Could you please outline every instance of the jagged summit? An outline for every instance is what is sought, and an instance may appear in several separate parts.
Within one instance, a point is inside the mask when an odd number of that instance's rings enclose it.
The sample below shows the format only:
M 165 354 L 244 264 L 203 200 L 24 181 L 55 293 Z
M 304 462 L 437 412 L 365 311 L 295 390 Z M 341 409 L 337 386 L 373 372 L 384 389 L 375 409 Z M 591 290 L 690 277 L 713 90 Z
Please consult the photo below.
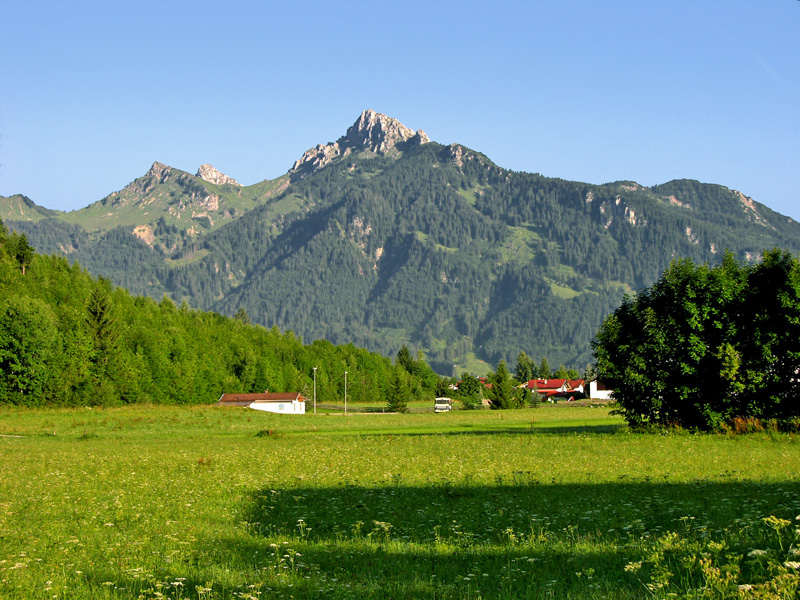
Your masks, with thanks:
M 145 177 L 155 177 L 159 178 L 169 173 L 173 168 L 156 160 L 145 175 Z
M 217 185 L 223 185 L 227 184 L 239 186 L 242 185 L 232 178 L 224 174 L 211 165 L 209 164 L 203 164 L 198 169 L 196 175 L 205 181 Z
M 338 157 L 343 157 L 354 152 L 366 151 L 383 155 L 399 152 L 398 146 L 405 143 L 425 144 L 431 140 L 423 130 L 414 131 L 395 119 L 371 110 L 365 110 L 348 130 L 345 135 L 335 142 L 317 146 L 306 151 L 300 159 L 296 161 L 290 172 L 301 175 L 322 168 Z
M 145 175 L 131 183 L 125 188 L 137 193 L 142 194 L 146 193 L 154 184 L 163 184 L 172 179 L 186 180 L 192 176 L 186 172 L 156 161 L 150 168 Z M 232 185 L 241 186 L 237 181 L 221 172 L 209 164 L 204 164 L 199 167 L 195 177 L 198 177 L 207 182 L 217 185 L 232 184 Z
M 348 129 L 344 140 L 348 145 L 378 153 L 385 153 L 396 147 L 400 143 L 411 140 L 415 135 L 420 137 L 419 143 L 426 143 L 430 140 L 423 130 L 415 132 L 395 119 L 371 110 L 365 110 L 354 124 Z
M 156 185 L 166 183 L 175 170 L 171 167 L 162 163 L 155 161 L 147 172 L 142 176 L 127 185 L 123 190 L 111 194 L 106 198 L 112 201 L 122 193 L 128 191 L 138 195 L 144 195 Z

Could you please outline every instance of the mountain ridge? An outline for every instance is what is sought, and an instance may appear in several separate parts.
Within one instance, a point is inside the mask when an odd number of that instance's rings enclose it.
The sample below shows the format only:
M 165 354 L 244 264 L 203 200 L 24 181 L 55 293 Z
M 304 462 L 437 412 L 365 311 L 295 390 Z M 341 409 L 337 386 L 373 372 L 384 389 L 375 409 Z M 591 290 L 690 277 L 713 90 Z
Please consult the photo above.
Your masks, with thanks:
M 407 127 L 398 120 L 367 108 L 337 141 L 312 147 L 293 163 L 286 174 L 271 181 L 285 181 L 287 175 L 308 174 L 359 151 L 377 155 L 397 156 L 401 152 L 397 147 L 409 142 L 419 145 L 432 142 L 422 128 L 415 131 Z M 145 174 L 99 201 L 105 203 L 118 197 L 126 190 L 145 196 L 156 180 L 164 184 L 173 174 L 178 178 L 200 178 L 203 182 L 218 186 L 254 187 L 243 185 L 207 163 L 200 166 L 195 174 L 155 161 Z M 45 216 L 68 215 L 85 209 L 92 205 L 68 212 L 49 209 L 36 203 L 22 194 L 15 194 L 8 197 L 0 197 L 2 211 L 0 217 L 10 220 L 27 220 L 23 210 L 13 211 L 8 201 L 15 198 L 33 212 Z M 649 187 L 627 180 L 594 185 L 615 185 L 628 190 L 650 190 L 655 193 L 677 182 L 691 182 L 707 186 L 716 186 L 689 179 L 676 179 Z M 479 157 L 494 166 L 488 158 L 460 144 L 454 143 L 448 146 L 453 159 L 459 166 L 464 159 Z M 766 207 L 739 191 L 720 184 L 720 187 L 738 195 L 743 206 L 755 215 L 759 215 L 757 206 Z M 666 196 L 666 200 L 677 206 L 692 208 L 690 201 L 684 202 L 674 196 Z M 789 222 L 795 222 L 791 217 L 785 216 Z M 265 179 L 261 183 L 270 181 Z
M 325 337 L 335 343 L 353 343 L 393 356 L 402 344 L 424 351 L 442 373 L 468 367 L 482 375 L 479 361 L 513 360 L 520 349 L 578 369 L 591 360 L 589 342 L 603 317 L 617 306 L 623 295 L 653 282 L 674 257 L 714 263 L 727 247 L 739 260 L 755 260 L 762 250 L 776 246 L 800 251 L 800 225 L 739 192 L 722 186 L 683 179 L 647 188 L 629 180 L 597 185 L 502 169 L 482 154 L 458 144 L 442 145 L 382 114 L 366 110 L 337 142 L 316 146 L 301 157 L 282 177 L 251 186 L 215 183 L 157 162 L 145 175 L 93 206 L 95 222 L 113 207 L 119 217 L 91 230 L 59 214 L 29 222 L 10 220 L 9 225 L 27 233 L 34 246 L 46 252 L 58 252 L 134 291 L 228 314 L 243 306 L 255 323 L 291 329 L 308 341 Z M 159 206 L 158 218 L 143 225 L 135 219 Z

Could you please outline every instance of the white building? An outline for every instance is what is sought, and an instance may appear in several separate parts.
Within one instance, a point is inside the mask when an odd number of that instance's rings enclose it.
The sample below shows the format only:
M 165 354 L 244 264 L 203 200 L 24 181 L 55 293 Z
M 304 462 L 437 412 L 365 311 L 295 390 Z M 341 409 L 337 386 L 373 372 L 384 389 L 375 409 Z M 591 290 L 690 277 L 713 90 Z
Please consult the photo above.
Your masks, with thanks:
M 607 388 L 606 385 L 595 380 L 589 383 L 589 397 L 593 400 L 613 400 L 612 393 L 613 395 L 613 390 Z
M 305 414 L 305 399 L 301 393 L 266 393 L 224 394 L 219 398 L 217 406 L 233 406 L 248 407 L 252 409 L 281 414 Z

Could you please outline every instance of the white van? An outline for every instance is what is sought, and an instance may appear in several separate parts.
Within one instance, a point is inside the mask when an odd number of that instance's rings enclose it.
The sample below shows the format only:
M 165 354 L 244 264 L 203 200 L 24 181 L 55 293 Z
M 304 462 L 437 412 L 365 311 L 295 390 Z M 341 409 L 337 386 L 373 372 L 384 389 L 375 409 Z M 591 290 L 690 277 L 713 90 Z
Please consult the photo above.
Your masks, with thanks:
M 452 400 L 447 397 L 436 397 L 434 407 L 434 412 L 446 412 L 452 410 Z

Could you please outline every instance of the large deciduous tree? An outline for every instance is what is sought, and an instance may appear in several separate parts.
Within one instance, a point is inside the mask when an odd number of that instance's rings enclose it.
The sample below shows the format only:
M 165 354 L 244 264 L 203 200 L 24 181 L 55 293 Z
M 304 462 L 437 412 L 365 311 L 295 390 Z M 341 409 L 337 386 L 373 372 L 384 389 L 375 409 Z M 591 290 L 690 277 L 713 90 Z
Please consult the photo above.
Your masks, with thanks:
M 800 263 L 785 251 L 773 250 L 765 253 L 761 263 L 741 266 L 728 252 L 718 266 L 696 265 L 689 260 L 675 260 L 655 284 L 632 297 L 626 297 L 620 307 L 603 322 L 593 342 L 598 377 L 612 386 L 622 414 L 634 426 L 653 424 L 708 429 L 720 428 L 736 418 L 751 418 L 784 420 L 800 416 L 798 397 L 800 366 Z
M 0 403 L 31 406 L 45 404 L 48 400 L 58 373 L 57 366 L 54 362 L 60 344 L 54 316 L 50 307 L 40 300 L 26 297 L 17 298 L 11 297 L 6 299 L 6 304 L 0 311 Z
M 747 288 L 742 305 L 742 340 L 738 355 L 734 357 L 740 364 L 742 389 L 735 397 L 738 410 L 752 414 L 757 417 L 787 419 L 800 416 L 800 262 L 787 252 L 773 251 L 765 254 L 763 260 L 750 270 Z

